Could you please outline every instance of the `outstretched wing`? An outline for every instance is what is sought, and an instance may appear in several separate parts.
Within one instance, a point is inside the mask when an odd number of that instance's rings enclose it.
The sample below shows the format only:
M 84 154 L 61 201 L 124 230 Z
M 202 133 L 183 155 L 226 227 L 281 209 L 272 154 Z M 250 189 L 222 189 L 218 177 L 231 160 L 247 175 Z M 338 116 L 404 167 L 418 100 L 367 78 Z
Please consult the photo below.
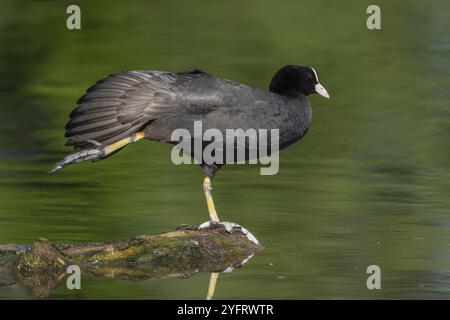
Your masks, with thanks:
M 139 131 L 156 120 L 183 114 L 201 114 L 210 112 L 219 104 L 218 97 L 207 93 L 214 90 L 210 90 L 214 85 L 214 79 L 201 71 L 194 70 L 180 73 L 173 73 L 153 71 L 132 71 L 111 75 L 92 86 L 87 91 L 78 101 L 78 105 L 70 115 L 70 119 L 66 126 L 67 145 L 72 145 L 77 149 L 83 149 L 91 145 L 93 141 L 106 145 L 114 143 Z M 192 92 L 192 88 L 196 88 L 197 92 Z

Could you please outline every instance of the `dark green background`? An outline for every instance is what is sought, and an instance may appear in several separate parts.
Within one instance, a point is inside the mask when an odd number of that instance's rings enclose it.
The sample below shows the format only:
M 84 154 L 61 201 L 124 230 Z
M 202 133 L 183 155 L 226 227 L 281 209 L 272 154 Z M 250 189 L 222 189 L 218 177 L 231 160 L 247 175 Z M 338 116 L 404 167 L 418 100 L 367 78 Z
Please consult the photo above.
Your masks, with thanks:
M 228 166 L 219 172 L 214 182 L 214 193 L 220 217 L 247 226 L 265 246 L 266 250 L 252 258 L 243 268 L 219 277 L 215 298 L 450 298 L 450 103 L 450 3 L 446 1 L 377 1 L 382 13 L 382 30 L 372 32 L 366 28 L 366 8 L 372 1 L 128 1 L 32 1 L 0 0 L 0 243 L 26 243 L 42 237 L 57 241 L 100 241 L 171 230 L 181 223 L 199 224 L 208 218 L 201 188 L 201 172 L 195 165 L 175 166 L 170 160 L 171 146 L 147 141 L 141 142 L 104 161 L 70 167 L 55 175 L 46 174 L 53 164 L 72 150 L 64 146 L 64 124 L 78 97 L 97 80 L 109 74 L 124 70 L 143 69 L 176 71 L 196 67 L 218 76 L 265 89 L 274 71 L 286 64 L 313 65 L 332 98 L 311 97 L 313 108 L 313 126 L 304 140 L 281 152 L 280 173 L 275 176 L 259 176 L 259 166 Z M 109 279 L 82 279 L 82 291 L 70 291 L 62 284 L 50 298 L 74 298 L 201 299 L 205 295 L 209 274 L 198 274 L 184 281 L 174 278 L 137 282 Z M 82 11 L 82 31 L 66 30 L 66 6 L 79 4 Z M 372 264 L 380 265 L 382 273 L 382 290 L 370 291 L 366 288 L 366 267 Z M 19 286 L 0 287 L 0 298 L 29 298 L 28 292 Z

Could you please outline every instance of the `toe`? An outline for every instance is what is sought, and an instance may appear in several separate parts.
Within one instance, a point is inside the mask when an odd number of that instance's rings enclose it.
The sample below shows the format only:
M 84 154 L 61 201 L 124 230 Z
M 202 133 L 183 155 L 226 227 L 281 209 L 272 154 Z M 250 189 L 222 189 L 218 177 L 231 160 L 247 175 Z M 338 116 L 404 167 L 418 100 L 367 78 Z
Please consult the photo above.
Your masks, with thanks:
M 198 229 L 202 229 L 209 228 L 211 225 L 211 221 L 207 221 L 203 223 L 198 226 Z
M 228 222 L 224 222 L 219 224 L 222 225 L 228 233 L 232 233 L 233 228 L 233 226 L 234 228 L 233 223 Z
M 260 243 L 252 233 L 247 229 L 236 223 L 230 222 L 226 222 L 212 223 L 211 221 L 207 221 L 198 226 L 198 229 L 204 229 L 209 228 L 215 225 L 222 227 L 226 230 L 227 233 L 232 233 L 233 229 L 235 228 L 239 228 L 242 233 L 251 241 L 256 244 L 260 245 Z
M 240 225 L 241 231 L 250 241 L 254 242 L 254 243 L 259 245 L 260 243 L 252 233 L 247 229 L 241 226 Z

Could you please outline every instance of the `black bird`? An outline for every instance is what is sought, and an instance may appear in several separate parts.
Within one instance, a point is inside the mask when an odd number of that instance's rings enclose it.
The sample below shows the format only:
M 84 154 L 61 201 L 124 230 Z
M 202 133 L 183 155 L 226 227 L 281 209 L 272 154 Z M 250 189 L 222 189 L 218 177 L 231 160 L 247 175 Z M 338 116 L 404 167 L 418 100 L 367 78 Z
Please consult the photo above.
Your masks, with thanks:
M 129 71 L 111 75 L 92 86 L 77 102 L 78 106 L 71 113 L 66 128 L 67 145 L 74 146 L 77 152 L 69 155 L 55 165 L 50 172 L 54 172 L 68 165 L 87 160 L 96 161 L 106 158 L 122 149 L 126 146 L 143 138 L 175 144 L 179 142 L 171 139 L 172 132 L 183 127 L 192 133 L 194 121 L 202 121 L 203 130 L 215 128 L 225 133 L 225 129 L 279 129 L 279 148 L 282 149 L 299 140 L 306 134 L 311 124 L 312 116 L 311 107 L 307 96 L 316 93 L 329 99 L 328 91 L 319 83 L 316 71 L 312 67 L 287 65 L 275 73 L 270 82 L 269 91 L 250 87 L 239 83 L 211 76 L 197 69 L 176 73 L 156 71 Z M 213 224 L 221 224 L 228 230 L 239 225 L 232 223 L 220 223 L 215 209 L 211 191 L 211 179 L 224 162 L 206 163 L 200 159 L 200 165 L 204 176 L 203 187 L 211 220 L 199 227 L 207 227 Z M 252 240 L 257 241 L 246 229 L 240 228 Z M 203 143 L 203 148 L 208 144 Z

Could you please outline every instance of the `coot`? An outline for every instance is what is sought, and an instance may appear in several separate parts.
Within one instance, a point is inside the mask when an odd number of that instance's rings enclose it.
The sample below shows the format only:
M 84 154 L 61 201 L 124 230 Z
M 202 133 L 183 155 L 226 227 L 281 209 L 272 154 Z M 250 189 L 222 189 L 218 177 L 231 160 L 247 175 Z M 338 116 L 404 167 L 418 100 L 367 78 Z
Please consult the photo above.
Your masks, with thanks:
M 307 96 L 316 93 L 329 99 L 328 91 L 319 83 L 316 71 L 312 67 L 287 65 L 275 73 L 270 82 L 269 91 L 254 88 L 228 80 L 214 77 L 197 69 L 176 73 L 156 71 L 129 71 L 111 75 L 99 81 L 86 92 L 77 102 L 78 106 L 71 113 L 66 128 L 67 145 L 74 147 L 77 152 L 69 155 L 55 165 L 50 172 L 54 172 L 71 164 L 87 160 L 95 161 L 103 159 L 119 151 L 129 144 L 145 138 L 174 144 L 178 142 L 171 139 L 172 132 L 183 127 L 192 133 L 194 122 L 201 121 L 203 130 L 215 128 L 223 132 L 227 129 L 279 129 L 279 148 L 282 149 L 299 140 L 305 135 L 311 124 L 311 107 Z M 204 177 L 203 184 L 210 220 L 199 227 L 203 228 L 213 225 L 221 225 L 229 231 L 234 227 L 238 227 L 253 241 L 258 242 L 245 228 L 233 223 L 219 221 L 211 193 L 211 179 L 224 162 L 207 163 L 198 158 Z

